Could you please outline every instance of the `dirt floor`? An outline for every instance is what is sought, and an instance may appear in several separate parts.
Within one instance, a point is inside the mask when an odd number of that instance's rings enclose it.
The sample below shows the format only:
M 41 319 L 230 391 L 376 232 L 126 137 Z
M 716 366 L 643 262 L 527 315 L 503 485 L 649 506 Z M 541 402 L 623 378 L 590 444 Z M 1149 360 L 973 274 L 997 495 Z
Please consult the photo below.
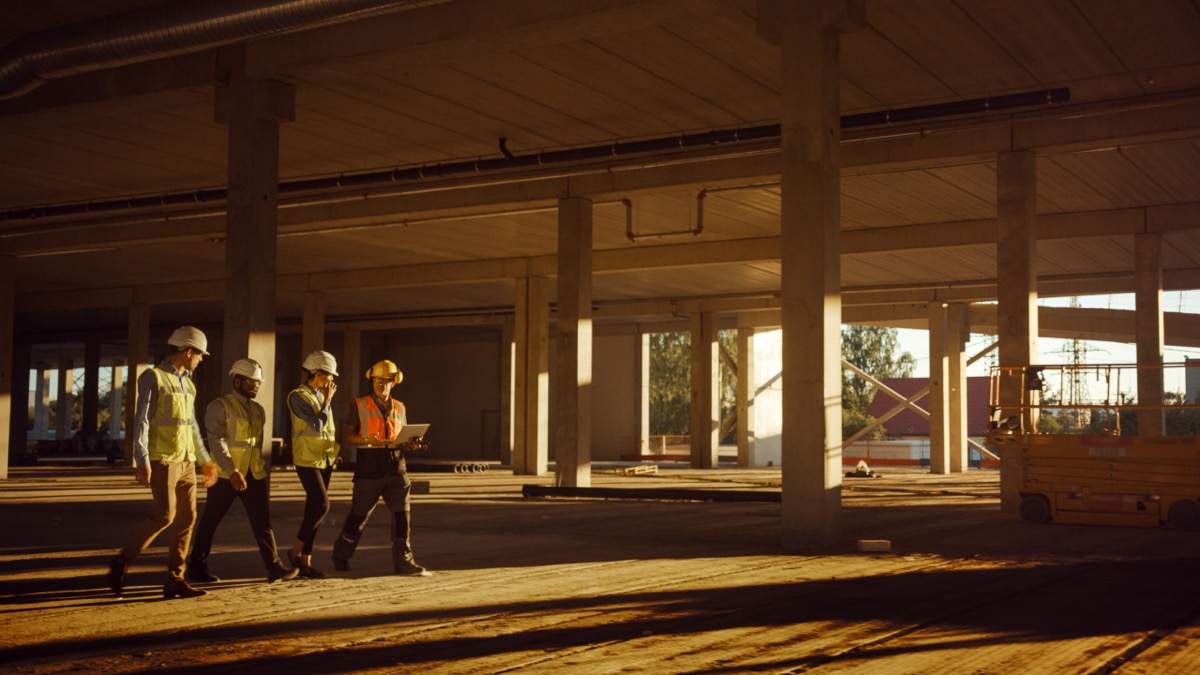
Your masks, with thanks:
M 820 553 L 781 549 L 778 503 L 523 498 L 523 483 L 552 484 L 552 478 L 515 477 L 503 469 L 482 474 L 424 473 L 413 477 L 430 482 L 430 493 L 414 497 L 414 550 L 434 574 L 426 578 L 392 577 L 388 547 L 389 518 L 381 511 L 371 520 L 352 571 L 320 579 L 267 584 L 241 506 L 235 506 L 218 532 L 210 568 L 223 579 L 202 598 L 162 601 L 166 549 L 155 545 L 131 568 L 124 600 L 114 599 L 104 581 L 105 564 L 149 507 L 148 491 L 133 484 L 130 472 L 105 468 L 17 467 L 0 486 L 0 666 L 6 672 L 182 672 L 595 673 L 1194 673 L 1200 665 L 1200 532 L 1027 524 L 998 511 L 998 474 L 983 470 L 949 478 L 911 470 L 883 470 L 884 478 L 845 479 L 842 546 Z M 657 476 L 622 476 L 596 471 L 594 486 L 778 491 L 779 470 L 661 470 Z M 302 491 L 292 471 L 273 474 L 273 520 L 280 543 L 290 545 L 300 518 Z M 350 475 L 337 472 L 333 485 L 333 512 L 319 535 L 315 563 L 332 574 L 329 549 L 349 505 Z M 887 539 L 890 553 L 859 553 L 859 539 Z

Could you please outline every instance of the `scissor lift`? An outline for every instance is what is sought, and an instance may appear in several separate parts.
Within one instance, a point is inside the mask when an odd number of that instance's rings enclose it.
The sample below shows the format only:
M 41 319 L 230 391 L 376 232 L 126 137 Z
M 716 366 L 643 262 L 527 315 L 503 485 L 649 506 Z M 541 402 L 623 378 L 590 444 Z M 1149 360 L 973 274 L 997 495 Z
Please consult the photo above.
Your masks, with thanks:
M 1200 436 L 1120 436 L 1120 409 L 1139 409 L 1137 405 L 1114 405 L 1109 398 L 1099 405 L 1070 401 L 1060 405 L 1035 407 L 1105 409 L 1114 425 L 1103 434 L 1082 435 L 1025 433 L 1013 419 L 999 420 L 996 381 L 998 369 L 993 369 L 993 426 L 987 441 L 1009 452 L 1018 451 L 1021 476 L 1019 514 L 1026 522 L 1156 527 L 1167 525 L 1185 529 L 1200 529 Z M 1071 366 L 1039 366 L 1025 371 L 1040 379 L 1041 371 Z M 1138 366 L 1107 366 L 1103 368 L 1134 368 Z M 1171 408 L 1196 408 L 1200 406 L 1186 405 Z M 1004 405 L 1004 410 L 1013 411 L 1013 405 Z

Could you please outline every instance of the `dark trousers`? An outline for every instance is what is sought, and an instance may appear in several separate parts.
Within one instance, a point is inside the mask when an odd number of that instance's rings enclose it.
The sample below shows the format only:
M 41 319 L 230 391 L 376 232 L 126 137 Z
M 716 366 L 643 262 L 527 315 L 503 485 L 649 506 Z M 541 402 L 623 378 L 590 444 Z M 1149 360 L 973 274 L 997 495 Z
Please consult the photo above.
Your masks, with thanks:
M 270 521 L 267 481 L 247 475 L 247 490 L 238 493 L 227 478 L 219 480 L 207 492 L 206 503 L 195 534 L 191 559 L 194 565 L 205 561 L 210 553 L 213 539 L 218 526 L 234 502 L 240 498 L 247 514 L 252 533 L 264 563 L 270 569 L 282 564 L 278 556 L 276 540 Z
M 411 491 L 411 483 L 405 470 L 379 478 L 355 476 L 352 497 L 351 510 L 344 523 L 342 531 L 334 545 L 333 558 L 348 560 L 354 555 L 367 521 L 381 498 L 392 515 L 392 550 L 394 563 L 398 564 L 402 560 L 413 560 L 410 542 L 410 515 L 409 498 Z
M 302 554 L 307 555 L 311 554 L 317 530 L 329 512 L 329 505 L 328 488 L 332 473 L 332 467 L 328 466 L 322 469 L 296 466 L 296 473 L 306 493 L 304 516 L 297 534 L 297 539 L 303 543 Z

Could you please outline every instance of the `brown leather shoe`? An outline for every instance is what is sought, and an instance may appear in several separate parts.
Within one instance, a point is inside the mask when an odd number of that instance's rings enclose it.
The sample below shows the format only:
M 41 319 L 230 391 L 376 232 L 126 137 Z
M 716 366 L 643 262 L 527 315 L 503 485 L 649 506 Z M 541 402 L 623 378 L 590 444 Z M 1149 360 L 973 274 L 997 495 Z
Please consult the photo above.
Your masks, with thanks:
M 198 597 L 208 594 L 205 590 L 195 588 L 190 585 L 183 579 L 174 579 L 165 584 L 163 588 L 164 599 L 171 599 L 175 597 L 186 598 Z

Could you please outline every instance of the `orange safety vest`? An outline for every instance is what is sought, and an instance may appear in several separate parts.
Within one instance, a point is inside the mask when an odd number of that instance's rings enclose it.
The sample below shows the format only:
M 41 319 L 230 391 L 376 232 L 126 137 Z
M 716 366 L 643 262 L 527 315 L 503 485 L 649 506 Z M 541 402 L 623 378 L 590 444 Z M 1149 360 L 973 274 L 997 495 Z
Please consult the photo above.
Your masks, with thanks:
M 391 408 L 386 417 L 380 409 L 374 397 L 369 395 L 354 399 L 359 419 L 359 435 L 366 437 L 377 437 L 389 442 L 396 442 L 400 431 L 406 421 L 406 412 L 404 404 L 391 398 Z

